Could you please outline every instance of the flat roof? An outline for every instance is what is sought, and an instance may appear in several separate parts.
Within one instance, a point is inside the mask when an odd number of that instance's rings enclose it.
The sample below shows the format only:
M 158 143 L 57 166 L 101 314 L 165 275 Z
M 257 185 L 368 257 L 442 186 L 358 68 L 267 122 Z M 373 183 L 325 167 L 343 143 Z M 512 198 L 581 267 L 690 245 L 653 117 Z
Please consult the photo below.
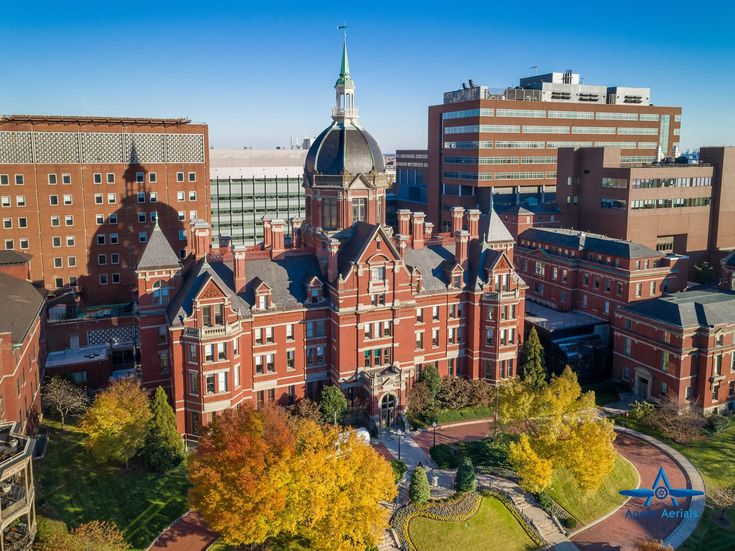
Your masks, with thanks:
M 89 363 L 107 359 L 110 346 L 106 345 L 98 345 L 82 347 L 75 349 L 69 349 L 62 351 L 50 352 L 47 356 L 45 366 L 47 368 L 51 368 L 82 363 Z
M 610 323 L 601 318 L 577 311 L 561 312 L 536 303 L 526 299 L 525 306 L 526 310 L 525 315 L 525 320 L 550 331 L 596 325 L 602 323 Z
M 0 122 L 53 122 L 66 123 L 70 122 L 79 123 L 99 123 L 118 124 L 122 123 L 133 124 L 162 125 L 169 124 L 190 124 L 191 120 L 187 118 L 157 118 L 123 117 L 89 116 L 59 115 L 39 115 L 17 114 L 0 115 Z

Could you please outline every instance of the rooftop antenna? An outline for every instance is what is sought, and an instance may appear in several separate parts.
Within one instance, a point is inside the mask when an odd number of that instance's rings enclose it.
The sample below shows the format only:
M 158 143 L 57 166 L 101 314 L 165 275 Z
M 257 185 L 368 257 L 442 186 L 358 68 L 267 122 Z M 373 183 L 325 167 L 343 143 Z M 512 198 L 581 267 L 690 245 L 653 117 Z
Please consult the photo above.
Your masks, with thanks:
M 338 26 L 337 29 L 343 31 L 344 40 L 346 41 L 347 35 L 348 24 L 344 23 L 343 24 Z
M 537 76 L 538 72 L 538 66 L 536 65 L 532 66 L 531 65 L 530 69 L 534 70 L 534 76 Z

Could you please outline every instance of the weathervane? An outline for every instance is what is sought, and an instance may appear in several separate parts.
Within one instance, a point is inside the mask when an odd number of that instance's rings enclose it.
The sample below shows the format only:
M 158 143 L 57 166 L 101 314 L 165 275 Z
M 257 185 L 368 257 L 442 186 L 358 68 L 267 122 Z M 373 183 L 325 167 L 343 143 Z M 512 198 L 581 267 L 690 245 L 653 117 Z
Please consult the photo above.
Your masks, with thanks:
M 343 33 L 345 41 L 346 41 L 348 25 L 346 23 L 342 23 L 344 24 L 338 26 L 337 29 L 343 31 Z

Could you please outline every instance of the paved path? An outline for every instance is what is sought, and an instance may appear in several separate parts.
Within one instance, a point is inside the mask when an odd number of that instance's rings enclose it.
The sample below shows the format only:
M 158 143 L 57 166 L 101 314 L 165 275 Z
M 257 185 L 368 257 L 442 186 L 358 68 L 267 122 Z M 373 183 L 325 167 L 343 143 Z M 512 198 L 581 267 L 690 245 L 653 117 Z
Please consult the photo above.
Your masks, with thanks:
M 163 532 L 158 537 L 155 541 L 149 548 L 151 551 L 164 549 L 168 551 L 204 551 L 219 537 L 208 528 L 198 513 L 190 511 L 175 521 Z

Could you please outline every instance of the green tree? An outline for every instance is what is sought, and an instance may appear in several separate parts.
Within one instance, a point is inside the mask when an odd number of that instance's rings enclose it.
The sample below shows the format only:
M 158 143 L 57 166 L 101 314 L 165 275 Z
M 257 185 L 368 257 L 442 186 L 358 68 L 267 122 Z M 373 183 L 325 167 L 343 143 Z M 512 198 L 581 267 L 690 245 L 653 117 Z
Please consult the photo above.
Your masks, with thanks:
M 423 366 L 418 378 L 418 382 L 425 382 L 431 391 L 432 395 L 436 398 L 442 389 L 442 380 L 439 374 L 436 366 L 433 365 Z
M 530 332 L 528 337 L 523 346 L 521 357 L 520 372 L 521 378 L 527 383 L 534 387 L 539 388 L 545 385 L 546 381 L 546 369 L 544 361 L 544 351 L 534 326 Z
M 348 403 L 346 398 L 340 389 L 336 386 L 327 386 L 322 392 L 320 403 L 320 407 L 322 415 L 325 421 L 329 423 L 341 423 L 348 408 Z
M 423 467 L 419 466 L 414 471 L 412 474 L 409 487 L 409 495 L 412 502 L 418 504 L 422 504 L 428 501 L 430 497 L 430 488 L 426 472 Z
M 162 387 L 159 386 L 156 391 L 152 406 L 152 417 L 148 423 L 143 452 L 144 459 L 148 467 L 158 472 L 164 472 L 179 464 L 183 458 L 183 444 L 182 439 L 177 430 L 175 414 Z
M 467 457 L 464 457 L 457 471 L 455 481 L 455 489 L 459 492 L 471 492 L 476 490 L 476 483 L 475 470 L 471 458 Z
M 139 452 L 145 440 L 147 424 L 151 417 L 150 403 L 147 394 L 134 379 L 123 379 L 112 384 L 106 389 L 98 394 L 92 405 L 84 414 L 81 425 L 84 431 L 88 433 L 87 445 L 99 462 L 115 462 L 126 466 L 131 458 Z
M 695 281 L 705 284 L 710 284 L 715 282 L 716 278 L 716 273 L 714 268 L 708 261 L 704 261 L 694 266 L 694 277 Z

